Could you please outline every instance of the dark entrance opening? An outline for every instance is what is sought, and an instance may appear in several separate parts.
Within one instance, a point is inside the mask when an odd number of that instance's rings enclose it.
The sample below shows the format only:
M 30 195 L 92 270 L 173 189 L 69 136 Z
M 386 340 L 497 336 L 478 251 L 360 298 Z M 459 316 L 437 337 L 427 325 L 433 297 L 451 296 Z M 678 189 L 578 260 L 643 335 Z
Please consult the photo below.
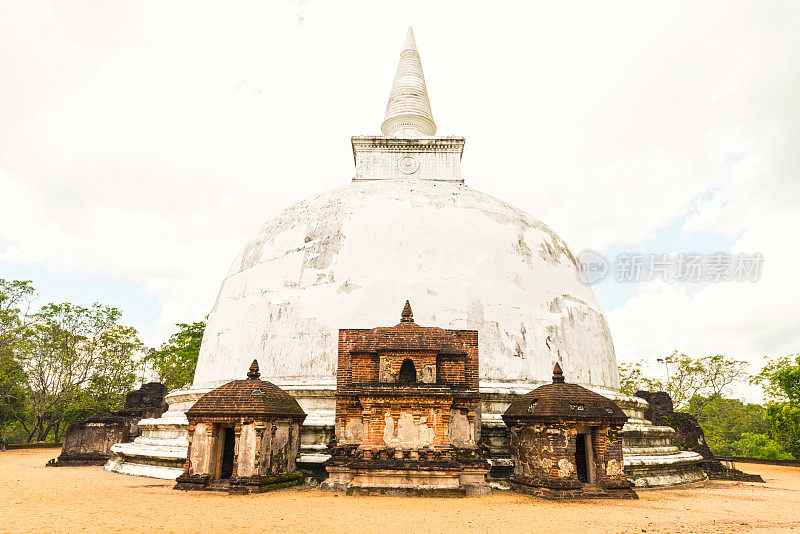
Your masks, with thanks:
M 221 466 L 220 479 L 223 480 L 229 479 L 233 473 L 234 454 L 235 442 L 235 431 L 233 427 L 224 428 L 223 443 L 223 448 L 221 462 Z
M 399 382 L 406 383 L 416 383 L 417 377 L 415 367 L 413 362 L 411 359 L 407 359 L 402 362 L 399 374 Z
M 576 440 L 575 463 L 579 481 L 583 483 L 588 483 L 589 481 L 587 465 L 586 434 L 576 434 Z

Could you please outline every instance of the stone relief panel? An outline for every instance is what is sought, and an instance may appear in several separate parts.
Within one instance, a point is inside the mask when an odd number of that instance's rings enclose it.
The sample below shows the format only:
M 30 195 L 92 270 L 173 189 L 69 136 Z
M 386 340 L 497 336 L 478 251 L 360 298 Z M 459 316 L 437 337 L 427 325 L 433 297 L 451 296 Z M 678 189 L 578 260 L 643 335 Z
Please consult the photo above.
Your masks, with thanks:
M 284 423 L 275 425 L 275 430 L 273 438 L 272 457 L 270 472 L 275 473 L 284 471 L 289 464 L 288 457 L 290 453 L 290 429 L 287 424 Z
M 239 446 L 238 465 L 237 472 L 239 476 L 252 476 L 255 472 L 256 433 L 254 424 L 246 424 L 241 427 L 241 431 L 239 439 Z
M 384 420 L 385 424 L 384 429 L 384 443 L 388 445 L 398 442 L 394 435 L 395 429 L 394 420 L 390 413 L 386 412 L 384 416 Z
M 422 367 L 419 380 L 420 382 L 428 384 L 432 384 L 436 382 L 436 364 L 426 365 Z
M 190 474 L 204 474 L 209 473 L 210 441 L 208 434 L 207 423 L 198 423 L 195 427 L 191 445 L 191 465 Z
M 344 433 L 344 438 L 346 442 L 353 443 L 360 443 L 363 439 L 363 423 L 361 418 L 354 418 L 347 422 Z
M 466 415 L 462 414 L 460 410 L 452 410 L 449 426 L 449 437 L 451 444 L 457 447 L 466 447 L 474 444 L 473 429 Z
M 392 364 L 392 358 L 385 354 L 381 354 L 379 362 L 379 381 L 383 383 L 393 383 L 397 382 L 397 370 L 393 369 Z
M 272 432 L 272 424 L 266 424 L 264 429 L 262 431 L 262 436 L 260 449 L 259 468 L 259 474 L 263 475 L 269 473 L 271 470 L 273 433 Z
M 398 439 L 401 446 L 412 447 L 417 447 L 428 446 L 433 442 L 434 430 L 427 426 L 427 417 L 421 417 L 419 423 L 415 423 L 413 415 L 405 412 L 401 412 L 398 424 Z
M 434 429 L 428 426 L 426 417 L 420 417 L 416 423 L 413 414 L 405 412 L 400 412 L 396 429 L 394 419 L 389 413 L 385 413 L 384 444 L 408 448 L 416 448 L 428 446 L 433 443 L 434 435 Z
M 299 453 L 299 439 L 295 438 L 300 435 L 300 425 L 297 423 L 292 423 L 289 427 L 289 442 L 288 446 L 289 450 L 288 459 L 286 469 L 288 471 L 294 471 L 296 468 L 296 459 Z

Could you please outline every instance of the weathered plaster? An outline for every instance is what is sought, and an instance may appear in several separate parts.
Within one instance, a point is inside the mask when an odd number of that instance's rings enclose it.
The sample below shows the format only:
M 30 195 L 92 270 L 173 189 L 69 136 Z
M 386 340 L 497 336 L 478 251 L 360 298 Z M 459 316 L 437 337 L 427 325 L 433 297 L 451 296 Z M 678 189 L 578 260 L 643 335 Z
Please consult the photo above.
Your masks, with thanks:
M 479 330 L 482 381 L 531 384 L 548 379 L 554 359 L 579 383 L 619 389 L 614 351 L 605 318 L 590 288 L 577 279 L 577 261 L 561 239 L 540 222 L 521 211 L 490 196 L 456 184 L 415 180 L 385 180 L 354 183 L 295 204 L 265 224 L 233 263 L 210 314 L 194 382 L 195 386 L 213 385 L 240 375 L 254 358 L 258 358 L 264 378 L 282 383 L 329 384 L 334 379 L 336 363 L 336 333 L 340 327 L 366 328 L 395 321 L 396 301 L 413 300 L 418 324 Z
M 434 434 L 433 429 L 427 425 L 427 418 L 421 418 L 416 423 L 412 414 L 405 412 L 400 412 L 397 427 L 397 442 L 401 447 L 416 448 L 432 445 Z
M 475 444 L 474 437 L 474 428 L 470 424 L 466 415 L 462 414 L 460 410 L 452 410 L 449 426 L 449 437 L 452 444 L 458 447 L 466 447 Z
M 567 459 L 560 459 L 558 463 L 558 471 L 559 477 L 564 478 L 570 477 L 572 473 L 576 470 L 575 465 Z
M 198 423 L 195 427 L 195 431 L 193 436 L 191 452 L 191 467 L 190 474 L 205 473 L 209 472 L 210 447 L 211 442 L 206 423 Z
M 362 419 L 358 418 L 354 418 L 347 422 L 345 429 L 345 440 L 350 443 L 360 443 L 363 438 L 363 424 Z
M 616 477 L 622 474 L 623 470 L 621 464 L 616 460 L 612 459 L 607 462 L 606 468 L 606 474 L 610 477 Z
M 241 430 L 241 434 L 239 438 L 239 451 L 237 472 L 239 476 L 250 476 L 256 473 L 256 469 L 255 461 L 257 440 L 256 439 L 256 433 L 254 423 L 242 425 Z

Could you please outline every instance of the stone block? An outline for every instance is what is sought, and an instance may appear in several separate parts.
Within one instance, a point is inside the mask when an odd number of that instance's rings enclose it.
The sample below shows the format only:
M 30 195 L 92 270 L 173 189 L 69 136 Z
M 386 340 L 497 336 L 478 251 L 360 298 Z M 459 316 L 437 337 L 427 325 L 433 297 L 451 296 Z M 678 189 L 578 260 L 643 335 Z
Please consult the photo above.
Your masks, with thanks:
M 102 465 L 111 457 L 111 447 L 118 442 L 127 442 L 129 439 L 131 422 L 130 418 L 113 415 L 106 415 L 89 418 L 71 425 L 67 431 L 64 440 L 61 453 L 57 460 L 50 465 L 60 466 L 93 465 Z

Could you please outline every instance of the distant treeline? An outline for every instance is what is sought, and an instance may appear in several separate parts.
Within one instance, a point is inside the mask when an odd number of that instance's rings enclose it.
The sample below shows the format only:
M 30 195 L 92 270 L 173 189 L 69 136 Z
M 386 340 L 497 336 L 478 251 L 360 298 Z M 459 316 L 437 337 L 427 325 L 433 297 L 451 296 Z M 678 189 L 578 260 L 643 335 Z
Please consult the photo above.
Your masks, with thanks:
M 620 376 L 622 391 L 630 395 L 640 390 L 669 392 L 677 411 L 683 411 L 695 415 L 704 432 L 708 446 L 718 457 L 743 457 L 769 459 L 800 459 L 800 355 L 795 354 L 767 360 L 758 375 L 750 376 L 746 373 L 747 363 L 718 355 L 693 358 L 677 352 L 657 360 L 665 369 L 666 379 L 656 378 L 647 374 L 645 361 L 620 365 Z M 765 405 L 749 404 L 728 396 L 728 391 L 733 384 L 746 381 L 763 387 L 767 401 Z
M 178 324 L 179 331 L 158 349 L 145 349 L 135 329 L 121 324 L 122 313 L 116 308 L 97 304 L 87 307 L 70 303 L 48 303 L 34 309 L 35 291 L 30 281 L 11 281 L 0 279 L 0 443 L 58 442 L 71 423 L 96 414 L 121 409 L 126 393 L 146 379 L 157 379 L 172 389 L 189 385 L 194 372 L 205 323 Z

